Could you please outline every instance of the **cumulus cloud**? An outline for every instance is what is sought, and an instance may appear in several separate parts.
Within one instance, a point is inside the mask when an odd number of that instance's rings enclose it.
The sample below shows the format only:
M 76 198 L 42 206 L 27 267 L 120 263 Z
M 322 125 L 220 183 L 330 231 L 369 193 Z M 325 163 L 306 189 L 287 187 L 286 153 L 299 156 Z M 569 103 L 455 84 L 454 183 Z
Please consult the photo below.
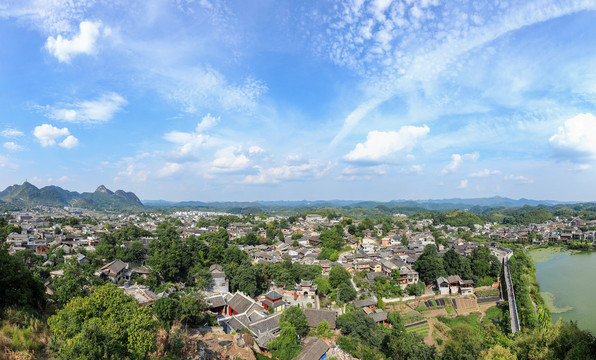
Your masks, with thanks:
M 5 142 L 3 145 L 3 147 L 11 151 L 20 151 L 24 149 L 24 147 L 15 143 L 16 142 Z
M 474 153 L 464 154 L 463 155 L 459 154 L 452 154 L 452 161 L 445 166 L 442 171 L 443 175 L 454 172 L 466 161 L 471 161 L 469 160 L 476 162 L 479 157 L 479 153 L 475 151 Z
M 596 158 L 596 141 L 593 140 L 596 138 L 596 117 L 589 112 L 584 114 L 580 114 L 570 119 L 566 120 L 563 126 L 559 127 L 557 133 L 551 136 L 549 140 L 550 144 L 558 155 L 565 157 L 573 161 L 585 158 Z
M 96 53 L 96 43 L 101 33 L 102 22 L 98 22 L 82 21 L 79 26 L 79 33 L 74 35 L 70 40 L 59 35 L 55 38 L 51 36 L 46 39 L 45 47 L 49 53 L 57 58 L 62 63 L 70 63 L 72 58 L 80 54 L 84 54 L 91 55 Z
M 44 108 L 47 112 L 49 117 L 56 120 L 77 123 L 103 123 L 111 120 L 116 112 L 121 111 L 123 107 L 127 102 L 123 97 L 115 93 L 107 93 L 93 100 L 83 101 L 56 107 L 52 106 L 47 106 Z
M 71 135 L 67 136 L 59 145 L 60 146 L 67 149 L 71 149 L 79 145 L 79 140 L 75 137 Z
M 213 166 L 213 170 L 217 172 L 229 172 L 242 170 L 246 168 L 250 165 L 250 160 L 245 154 L 241 152 L 239 148 L 232 146 L 231 146 L 218 150 L 215 154 L 215 158 L 212 164 Z
M 471 177 L 487 177 L 491 175 L 497 175 L 501 174 L 501 171 L 497 170 L 490 170 L 485 168 L 485 169 L 475 172 L 470 174 Z
M 196 128 L 196 133 L 201 133 L 215 126 L 220 121 L 220 117 L 214 118 L 209 112 L 207 115 L 202 118 L 201 122 L 199 122 Z
M 520 175 L 506 175 L 504 178 L 504 180 L 511 181 L 515 181 L 523 183 L 534 183 L 534 180 L 524 176 Z
M 9 128 L 5 129 L 1 132 L 0 133 L 1 136 L 9 138 L 14 138 L 19 137 L 24 135 L 25 134 L 21 131 L 12 128 Z
M 56 145 L 58 139 L 60 138 L 69 136 L 71 134 L 67 128 L 57 128 L 52 125 L 48 124 L 42 124 L 42 125 L 35 127 L 33 134 L 39 141 L 43 147 L 52 146 Z M 72 143 L 72 140 L 68 141 Z
M 343 158 L 349 161 L 360 162 L 378 162 L 399 151 L 404 150 L 410 150 L 423 137 L 431 130 L 425 125 L 421 127 L 413 126 L 402 126 L 399 131 L 390 131 L 386 132 L 380 131 L 372 131 L 368 133 L 366 142 L 357 144 L 355 148 Z

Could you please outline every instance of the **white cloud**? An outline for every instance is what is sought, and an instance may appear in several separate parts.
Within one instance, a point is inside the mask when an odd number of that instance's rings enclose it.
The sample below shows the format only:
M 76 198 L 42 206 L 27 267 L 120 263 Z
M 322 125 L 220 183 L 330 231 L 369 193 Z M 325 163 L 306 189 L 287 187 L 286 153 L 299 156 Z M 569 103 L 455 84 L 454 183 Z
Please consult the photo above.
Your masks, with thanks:
M 70 39 L 63 38 L 60 34 L 55 38 L 51 36 L 47 38 L 45 46 L 49 53 L 56 57 L 61 62 L 69 63 L 72 58 L 80 54 L 84 54 L 91 55 L 96 53 L 96 42 L 100 35 L 101 22 L 82 21 L 79 26 L 79 33 L 75 35 Z
M 442 173 L 443 175 L 454 172 L 462 165 L 464 161 L 470 160 L 476 162 L 479 157 L 479 153 L 477 152 L 473 152 L 475 153 L 463 154 L 464 155 L 458 154 L 452 154 L 452 161 L 443 168 Z
M 75 137 L 71 135 L 70 135 L 64 139 L 59 145 L 60 146 L 67 149 L 71 149 L 79 145 L 79 140 Z
M 116 112 L 120 111 L 127 102 L 123 97 L 115 93 L 107 93 L 93 100 L 84 101 L 66 105 L 62 107 L 56 107 L 46 106 L 45 108 L 50 118 L 63 121 L 77 123 L 102 123 L 111 120 Z
M 69 180 L 68 176 L 65 175 L 61 177 L 56 181 L 60 182 L 64 182 Z
M 241 152 L 239 148 L 232 146 L 231 146 L 218 150 L 215 154 L 215 158 L 212 164 L 213 166 L 213 170 L 217 172 L 226 172 L 237 171 L 242 170 L 246 168 L 250 165 L 250 160 L 245 154 Z
M 517 181 L 523 183 L 534 183 L 534 180 L 521 175 L 506 175 L 504 178 L 504 180 L 509 181 Z
M 16 142 L 5 142 L 3 145 L 3 147 L 11 151 L 19 151 L 24 150 L 24 147 L 15 143 Z
M 468 180 L 466 179 L 462 180 L 461 179 L 459 186 L 458 184 L 457 188 L 462 189 L 464 189 L 468 187 Z
M 481 170 L 477 172 L 472 173 L 468 176 L 473 177 L 487 177 L 491 175 L 497 175 L 501 174 L 501 171 L 497 170 L 491 170 L 484 168 L 486 169 Z
M 178 172 L 183 169 L 183 165 L 181 164 L 171 162 L 167 162 L 156 174 L 160 177 L 166 177 Z
M 215 126 L 220 121 L 220 117 L 215 118 L 208 113 L 207 115 L 202 118 L 201 122 L 198 123 L 196 129 L 196 133 L 201 133 Z
M 419 139 L 425 136 L 431 130 L 425 125 L 421 127 L 413 126 L 402 126 L 399 131 L 390 131 L 386 132 L 380 131 L 372 131 L 368 133 L 366 142 L 357 144 L 355 148 L 343 158 L 349 161 L 369 161 L 376 162 L 386 158 L 391 155 L 401 150 L 409 150 L 417 143 Z
M 19 137 L 24 135 L 25 134 L 21 131 L 15 129 L 9 128 L 8 128 L 0 132 L 0 134 L 1 136 L 9 138 L 14 138 Z
M 557 133 L 551 136 L 549 140 L 550 145 L 562 156 L 570 158 L 571 160 L 585 158 L 596 158 L 596 141 L 593 140 L 596 138 L 596 117 L 589 112 L 584 114 L 580 114 L 570 119 L 566 120 L 563 126 L 559 127 Z
M 58 128 L 53 126 L 49 124 L 44 124 L 35 127 L 33 134 L 40 142 L 43 147 L 52 146 L 56 145 L 56 140 L 60 138 L 65 137 L 70 135 L 68 128 Z
M 250 146 L 249 150 L 249 154 L 257 154 L 265 152 L 263 151 L 265 150 L 260 147 L 255 145 L 251 146 Z
M 256 167 L 258 171 L 257 175 L 248 175 L 243 179 L 242 183 L 251 184 L 271 184 L 278 183 L 282 180 L 288 180 L 317 177 L 321 176 L 328 171 L 331 166 L 330 164 L 325 167 L 319 164 L 305 163 L 306 164 L 294 165 L 284 165 L 277 167 L 273 167 L 266 169 Z

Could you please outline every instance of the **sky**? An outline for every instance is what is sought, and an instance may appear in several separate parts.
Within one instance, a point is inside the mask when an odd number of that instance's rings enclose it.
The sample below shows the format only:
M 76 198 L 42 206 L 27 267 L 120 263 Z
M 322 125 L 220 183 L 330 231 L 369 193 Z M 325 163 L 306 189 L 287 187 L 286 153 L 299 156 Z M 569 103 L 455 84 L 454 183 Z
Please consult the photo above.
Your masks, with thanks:
M 596 201 L 596 1 L 346 0 L 342 1 L 112 0 L 0 0 L 0 188 L 28 181 L 39 187 L 52 184 L 74 191 L 92 191 L 99 185 L 135 192 L 142 200 L 201 201 L 309 200 L 327 199 L 376 200 L 466 198 L 497 196 L 570 201 Z

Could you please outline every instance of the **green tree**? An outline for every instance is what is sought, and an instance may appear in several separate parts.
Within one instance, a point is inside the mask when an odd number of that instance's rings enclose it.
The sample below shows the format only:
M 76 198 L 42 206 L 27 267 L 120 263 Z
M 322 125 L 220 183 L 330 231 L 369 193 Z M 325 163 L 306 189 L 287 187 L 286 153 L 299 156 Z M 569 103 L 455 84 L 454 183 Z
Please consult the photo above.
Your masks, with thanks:
M 149 352 L 154 350 L 154 340 L 156 332 L 156 323 L 152 318 L 147 307 L 140 307 L 134 299 L 126 295 L 112 283 L 99 287 L 95 287 L 88 297 L 76 297 L 49 319 L 48 323 L 52 337 L 52 350 L 58 359 L 83 359 L 95 354 L 101 354 L 100 358 L 119 358 L 142 359 L 147 357 Z
M 308 325 L 308 321 L 304 313 L 300 307 L 296 306 L 291 306 L 285 310 L 281 316 L 279 322 L 287 322 L 291 324 L 294 328 L 298 336 L 302 337 L 306 335 L 309 329 Z
M 341 266 L 337 265 L 331 268 L 329 275 L 329 282 L 332 288 L 337 288 L 341 283 L 345 283 L 351 285 L 350 281 L 352 277 L 348 271 Z
M 326 319 L 317 324 L 316 331 L 316 332 L 317 337 L 326 338 L 324 337 L 329 337 L 330 333 L 331 333 L 330 326 Z
M 296 330 L 289 322 L 280 322 L 279 326 L 281 331 L 279 336 L 268 344 L 267 347 L 279 360 L 289 360 L 293 359 L 300 354 L 302 348 L 300 345 Z
M 435 281 L 438 277 L 447 275 L 443 266 L 441 259 L 438 255 L 436 246 L 434 244 L 430 244 L 425 247 L 423 253 L 419 257 L 413 264 L 414 269 L 419 273 L 420 278 L 424 283 L 429 284 Z
M 10 255 L 4 246 L 0 246 L 0 312 L 9 306 L 24 307 L 29 307 L 38 310 L 44 310 L 46 303 L 45 288 L 42 283 L 27 267 L 24 263 L 20 262 L 14 257 Z
M 350 284 L 344 283 L 340 283 L 337 289 L 338 295 L 338 299 L 343 302 L 349 302 L 357 298 L 357 293 L 355 289 Z
M 337 231 L 330 229 L 326 229 L 321 232 L 320 238 L 322 247 L 336 250 L 340 250 L 344 247 L 345 243 L 342 237 Z

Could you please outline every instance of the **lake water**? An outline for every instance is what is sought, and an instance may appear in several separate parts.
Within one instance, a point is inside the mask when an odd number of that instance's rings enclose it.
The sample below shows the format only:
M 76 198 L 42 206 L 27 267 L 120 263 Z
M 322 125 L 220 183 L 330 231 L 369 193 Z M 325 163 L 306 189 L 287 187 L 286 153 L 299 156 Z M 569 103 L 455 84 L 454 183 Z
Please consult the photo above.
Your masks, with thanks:
M 536 277 L 542 292 L 547 292 L 543 296 L 552 298 L 555 306 L 551 306 L 553 324 L 560 318 L 569 321 L 576 321 L 581 329 L 587 329 L 596 335 L 596 253 L 584 253 L 572 254 L 568 252 L 558 252 L 551 249 L 531 250 L 530 254 L 536 267 Z

